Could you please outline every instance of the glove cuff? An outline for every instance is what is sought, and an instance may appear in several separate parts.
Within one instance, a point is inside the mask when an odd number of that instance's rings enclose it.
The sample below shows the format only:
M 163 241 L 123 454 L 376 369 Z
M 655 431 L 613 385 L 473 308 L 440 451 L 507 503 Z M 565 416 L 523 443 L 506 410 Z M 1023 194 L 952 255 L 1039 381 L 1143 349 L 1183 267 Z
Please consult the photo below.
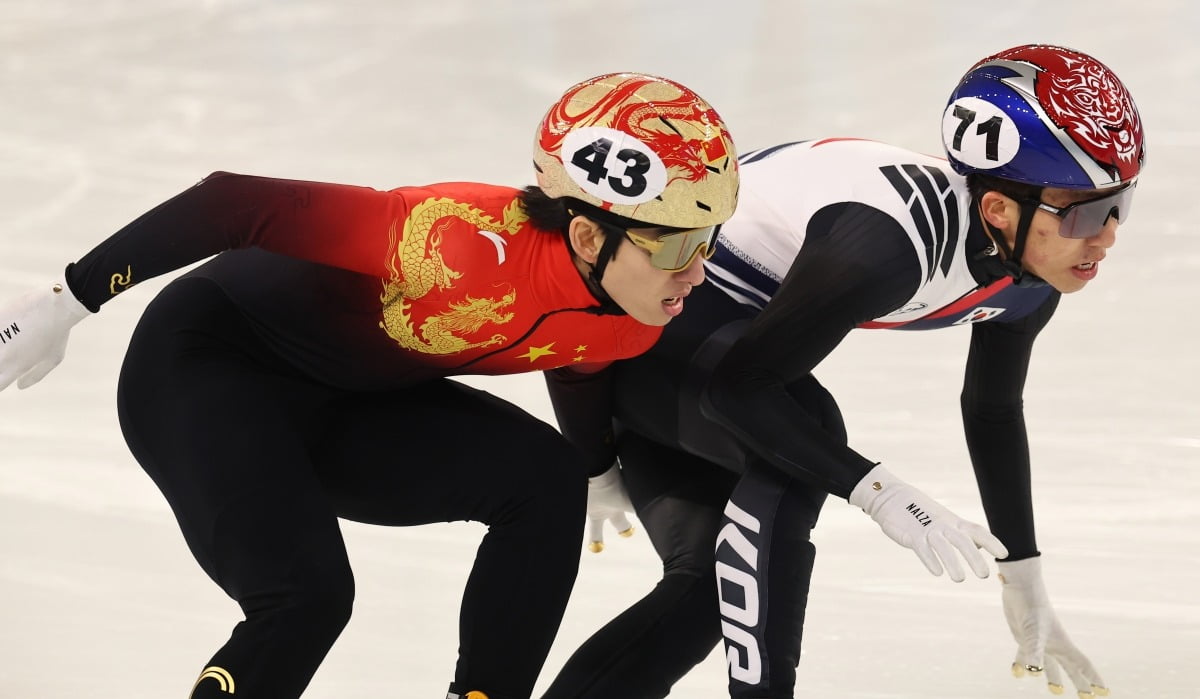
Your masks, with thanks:
M 614 462 L 614 464 L 601 474 L 593 477 L 589 477 L 588 482 L 589 488 L 604 488 L 621 482 L 621 475 L 618 462 Z
M 903 482 L 894 476 L 881 465 L 875 465 L 855 487 L 851 492 L 848 499 L 849 503 L 860 508 L 870 514 L 872 505 L 889 487 Z
M 64 272 L 51 286 L 51 292 L 55 299 L 56 306 L 62 311 L 64 318 L 71 327 L 83 319 L 92 314 L 74 294 L 66 280 Z
M 1041 556 L 1014 561 L 998 561 L 997 565 L 1001 583 L 1005 585 L 1012 584 L 1023 585 L 1036 580 L 1042 580 Z

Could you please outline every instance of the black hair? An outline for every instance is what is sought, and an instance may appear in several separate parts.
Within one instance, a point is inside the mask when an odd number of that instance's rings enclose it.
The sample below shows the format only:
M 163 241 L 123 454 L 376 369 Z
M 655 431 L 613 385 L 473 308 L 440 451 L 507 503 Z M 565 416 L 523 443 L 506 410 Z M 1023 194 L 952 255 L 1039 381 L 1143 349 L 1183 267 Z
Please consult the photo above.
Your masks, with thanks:
M 559 232 L 570 248 L 569 233 L 569 224 L 574 215 L 569 212 L 570 200 L 563 198 L 551 198 L 539 187 L 535 185 L 528 185 L 519 193 L 518 198 L 522 207 L 536 229 Z

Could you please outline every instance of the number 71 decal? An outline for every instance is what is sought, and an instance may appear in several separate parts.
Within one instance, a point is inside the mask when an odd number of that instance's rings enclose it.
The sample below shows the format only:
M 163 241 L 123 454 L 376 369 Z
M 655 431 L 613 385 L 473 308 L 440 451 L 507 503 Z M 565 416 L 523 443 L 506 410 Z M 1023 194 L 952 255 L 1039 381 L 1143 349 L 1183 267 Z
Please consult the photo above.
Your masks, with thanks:
M 1007 164 L 1016 156 L 1020 146 L 1020 137 L 1014 124 L 998 107 L 982 99 L 971 97 L 962 97 L 948 106 L 943 116 L 942 129 L 944 142 L 955 158 L 972 167 L 983 169 L 991 169 Z

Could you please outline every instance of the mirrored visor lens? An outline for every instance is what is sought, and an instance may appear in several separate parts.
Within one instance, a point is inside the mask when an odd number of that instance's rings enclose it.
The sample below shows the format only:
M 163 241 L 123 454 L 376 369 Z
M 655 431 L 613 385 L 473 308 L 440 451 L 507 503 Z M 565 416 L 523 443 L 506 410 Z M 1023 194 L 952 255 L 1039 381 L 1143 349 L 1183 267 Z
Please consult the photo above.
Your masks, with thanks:
M 677 271 L 688 267 L 698 253 L 702 253 L 707 260 L 715 252 L 716 234 L 716 226 L 711 226 L 662 235 L 657 241 L 662 246 L 650 256 L 651 263 L 657 268 L 668 271 Z
M 1126 223 L 1130 214 L 1133 195 L 1135 187 L 1131 185 L 1109 196 L 1070 205 L 1062 219 L 1059 232 L 1062 237 L 1079 239 L 1099 236 L 1110 217 L 1115 218 L 1122 224 Z

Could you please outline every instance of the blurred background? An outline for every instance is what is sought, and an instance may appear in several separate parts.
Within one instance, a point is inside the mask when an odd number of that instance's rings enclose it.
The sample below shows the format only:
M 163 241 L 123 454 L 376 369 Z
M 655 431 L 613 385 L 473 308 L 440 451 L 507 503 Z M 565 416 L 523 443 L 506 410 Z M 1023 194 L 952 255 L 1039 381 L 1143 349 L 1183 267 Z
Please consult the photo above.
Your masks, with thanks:
M 940 155 L 940 116 L 953 85 L 977 59 L 1020 43 L 1057 43 L 1089 52 L 1122 76 L 1142 111 L 1149 154 L 1134 210 L 1096 281 L 1065 301 L 1038 343 L 1026 391 L 1040 543 L 1050 595 L 1067 629 L 1121 698 L 1197 697 L 1193 666 L 1200 642 L 1200 474 L 1200 403 L 1192 303 L 1199 299 L 1200 237 L 1196 231 L 1200 4 L 1180 1 L 1012 0 L 1004 3 L 759 0 L 738 1 L 529 0 L 521 3 L 388 0 L 0 0 L 0 296 L 11 297 L 51 277 L 121 225 L 215 170 L 390 187 L 456 179 L 522 186 L 532 182 L 531 147 L 536 122 L 565 87 L 596 74 L 627 69 L 666 75 L 695 89 L 723 114 L 741 151 L 803 138 L 858 135 Z M 164 501 L 127 452 L 117 427 L 114 396 L 118 367 L 136 318 L 166 278 L 145 283 L 75 329 L 66 362 L 35 388 L 0 392 L 0 698 L 183 697 L 241 613 L 193 562 Z M 797 695 L 854 699 L 1045 696 L 1044 682 L 1009 676 L 1014 646 L 1003 618 L 996 578 L 955 584 L 930 574 L 856 509 L 834 498 L 823 512 Z M 317 699 L 444 696 L 456 654 L 458 598 L 483 527 L 460 522 L 406 529 L 344 527 L 359 590 L 354 617 L 305 696 Z M 967 330 L 932 333 L 856 331 L 817 372 L 840 402 L 855 447 L 967 517 L 983 521 L 957 415 Z M 585 556 L 574 597 L 538 688 L 543 688 L 579 643 L 658 580 L 658 562 L 644 533 Z M 540 375 L 467 379 L 553 421 Z M 719 650 L 676 687 L 673 696 L 726 697 L 723 653 Z

